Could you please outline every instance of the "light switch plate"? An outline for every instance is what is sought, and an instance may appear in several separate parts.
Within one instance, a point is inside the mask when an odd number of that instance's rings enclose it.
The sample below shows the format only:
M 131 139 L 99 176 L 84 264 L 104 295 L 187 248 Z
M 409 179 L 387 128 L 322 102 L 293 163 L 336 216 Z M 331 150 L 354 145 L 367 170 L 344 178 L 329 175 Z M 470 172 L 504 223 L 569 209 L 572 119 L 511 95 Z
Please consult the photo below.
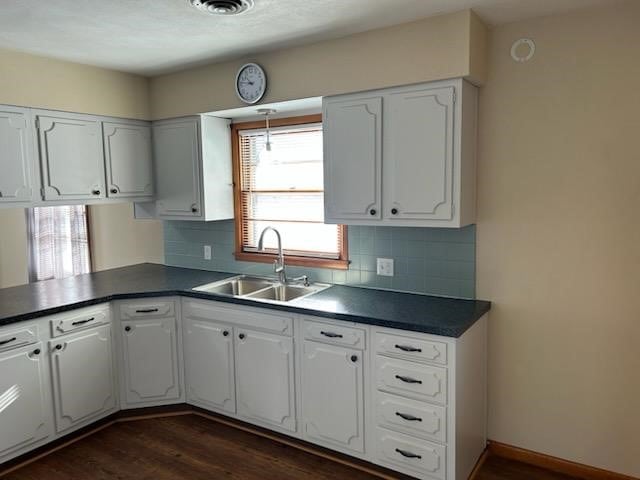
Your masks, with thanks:
M 387 258 L 377 258 L 377 275 L 384 276 L 394 276 L 394 260 Z
M 204 245 L 204 259 L 207 260 L 211 260 L 212 256 L 212 247 L 209 245 Z

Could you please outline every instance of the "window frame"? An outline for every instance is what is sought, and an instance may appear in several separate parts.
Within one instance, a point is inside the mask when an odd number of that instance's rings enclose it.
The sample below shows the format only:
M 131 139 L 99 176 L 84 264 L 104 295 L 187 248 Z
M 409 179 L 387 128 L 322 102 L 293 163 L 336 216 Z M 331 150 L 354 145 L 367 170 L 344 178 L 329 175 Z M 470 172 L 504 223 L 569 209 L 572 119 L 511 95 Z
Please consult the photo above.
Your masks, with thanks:
M 248 252 L 243 250 L 242 237 L 242 194 L 240 148 L 239 131 L 265 128 L 265 120 L 248 122 L 234 123 L 231 126 L 234 210 L 235 240 L 234 256 L 236 260 L 263 263 L 273 263 L 278 257 L 276 253 L 270 252 Z M 337 225 L 342 241 L 340 247 L 338 258 L 330 258 L 285 254 L 285 263 L 294 266 L 305 266 L 317 268 L 327 268 L 345 270 L 349 269 L 347 225 Z M 323 122 L 321 113 L 301 116 L 273 119 L 269 120 L 270 127 L 293 126 L 310 124 Z

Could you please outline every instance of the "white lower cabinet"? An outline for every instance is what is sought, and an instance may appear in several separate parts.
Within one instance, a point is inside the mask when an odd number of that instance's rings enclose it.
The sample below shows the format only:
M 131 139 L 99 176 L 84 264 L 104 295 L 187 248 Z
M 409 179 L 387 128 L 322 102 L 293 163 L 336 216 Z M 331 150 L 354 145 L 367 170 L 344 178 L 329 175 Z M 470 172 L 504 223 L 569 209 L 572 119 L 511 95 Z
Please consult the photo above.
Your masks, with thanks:
M 361 351 L 306 340 L 303 345 L 302 366 L 302 416 L 303 432 L 306 439 L 315 440 L 337 446 L 341 449 L 359 452 L 364 452 L 364 401 L 363 356 Z
M 235 337 L 237 404 L 239 416 L 290 431 L 296 431 L 296 422 L 294 362 L 293 338 L 245 329 L 240 327 Z
M 236 412 L 233 342 L 233 331 L 232 327 L 216 323 L 192 319 L 187 317 L 184 321 L 184 347 L 186 390 L 186 397 L 188 402 L 207 408 L 216 409 L 231 413 Z
M 51 359 L 56 429 L 59 433 L 107 414 L 115 409 L 117 396 L 114 379 L 114 360 L 112 346 L 111 325 L 103 325 L 53 339 L 48 343 Z
M 180 398 L 181 394 L 179 369 L 178 364 L 178 350 L 176 318 L 153 318 L 130 321 L 126 321 L 121 323 L 123 353 L 124 357 L 123 400 L 129 405 L 171 403 Z
M 45 369 L 46 363 L 43 342 L 33 344 L 6 351 L 0 352 L 0 462 L 6 457 L 16 451 L 42 440 L 51 434 L 51 410 L 48 391 L 49 386 Z M 11 340 L 17 338 L 17 334 L 6 338 L 0 338 L 0 343 L 5 341 L 7 346 Z

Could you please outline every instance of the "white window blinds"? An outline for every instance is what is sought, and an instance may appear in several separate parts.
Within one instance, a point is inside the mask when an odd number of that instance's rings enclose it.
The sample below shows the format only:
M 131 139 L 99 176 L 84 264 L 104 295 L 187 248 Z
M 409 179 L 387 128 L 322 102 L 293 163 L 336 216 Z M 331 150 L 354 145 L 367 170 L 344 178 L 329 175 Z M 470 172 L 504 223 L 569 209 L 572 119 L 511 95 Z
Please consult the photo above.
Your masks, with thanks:
M 330 258 L 339 258 L 342 241 L 341 235 L 342 229 L 336 225 L 324 225 L 322 125 L 318 123 L 285 127 L 270 128 L 271 152 L 266 150 L 266 130 L 260 129 L 239 131 L 241 194 L 241 213 L 242 217 L 241 234 L 243 251 L 255 252 L 260 234 L 265 227 L 271 226 L 279 230 L 282 236 L 284 250 L 290 255 Z M 275 250 L 277 245 L 274 235 L 267 235 L 264 243 L 268 250 Z
M 30 252 L 30 281 L 37 281 L 55 278 L 61 278 L 90 272 L 90 257 L 86 207 L 83 205 L 73 206 L 39 207 L 27 209 L 27 217 Z

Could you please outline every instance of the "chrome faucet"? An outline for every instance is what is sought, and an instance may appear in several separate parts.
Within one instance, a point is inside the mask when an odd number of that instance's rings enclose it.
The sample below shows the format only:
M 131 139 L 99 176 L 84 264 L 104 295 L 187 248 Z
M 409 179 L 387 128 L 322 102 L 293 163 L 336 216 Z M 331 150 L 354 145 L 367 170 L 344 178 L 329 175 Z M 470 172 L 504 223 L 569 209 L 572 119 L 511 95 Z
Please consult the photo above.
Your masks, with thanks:
M 285 285 L 287 281 L 285 269 L 284 256 L 282 247 L 281 236 L 279 232 L 275 228 L 268 226 L 261 233 L 258 244 L 258 251 L 264 251 L 264 246 L 263 242 L 264 236 L 267 231 L 272 231 L 276 234 L 277 238 L 278 248 L 278 259 L 274 261 L 274 272 L 278 274 L 279 280 L 281 284 Z

